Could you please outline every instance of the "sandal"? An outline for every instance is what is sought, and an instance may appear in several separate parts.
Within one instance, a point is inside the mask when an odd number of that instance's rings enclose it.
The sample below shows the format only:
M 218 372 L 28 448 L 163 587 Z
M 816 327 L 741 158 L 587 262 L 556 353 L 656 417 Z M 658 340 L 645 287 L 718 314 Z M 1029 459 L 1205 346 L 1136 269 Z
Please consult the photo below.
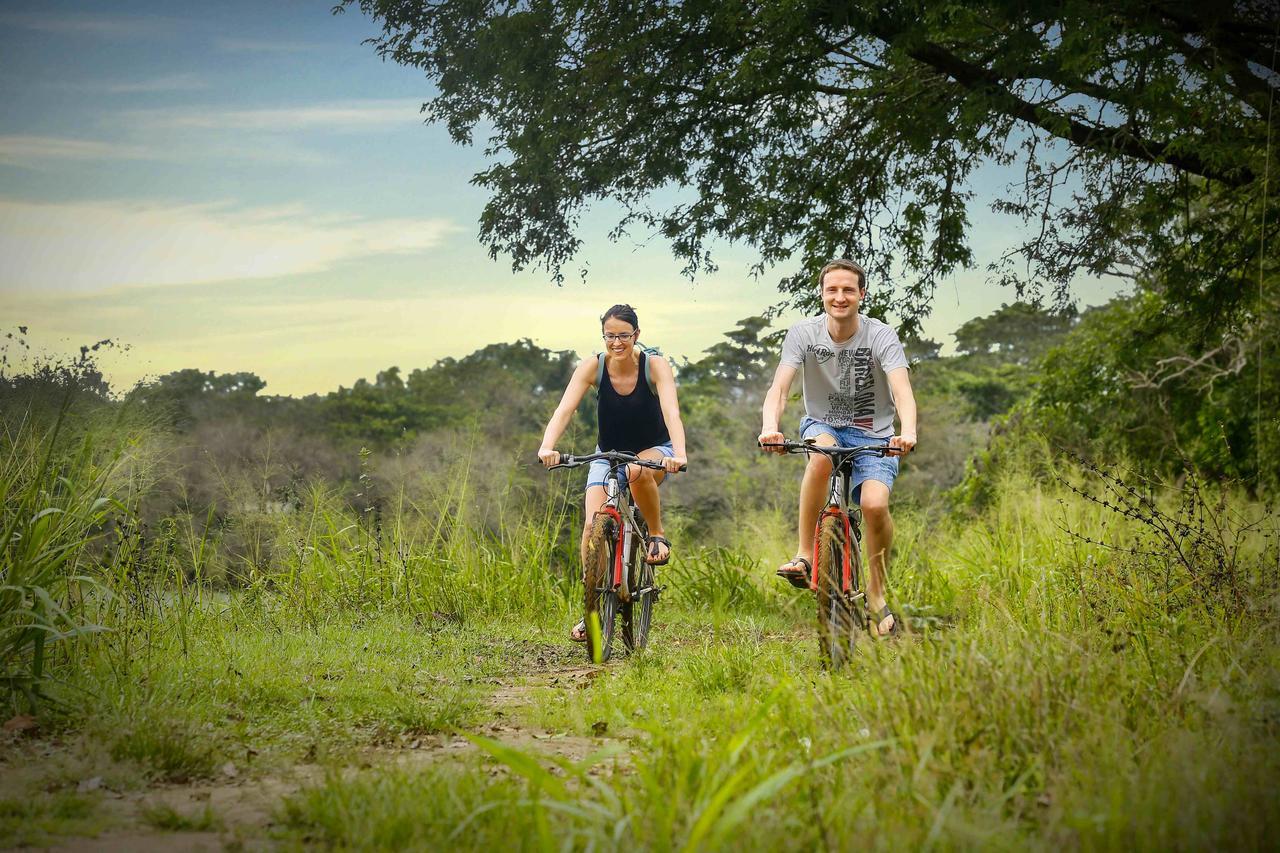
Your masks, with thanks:
M 571 641 L 578 643 L 585 643 L 587 640 L 587 631 L 585 619 L 580 621 L 571 629 L 570 636 Z
M 902 632 L 901 620 L 892 612 L 886 603 L 877 613 L 872 615 L 873 623 L 871 627 L 871 631 L 874 636 L 881 638 L 887 638 L 900 636 Z M 882 632 L 879 627 L 885 619 L 892 617 L 893 623 L 887 632 Z
M 651 535 L 646 538 L 646 553 L 645 562 L 653 566 L 660 566 L 668 564 L 671 556 L 671 544 L 665 537 L 658 535 Z M 658 555 L 660 545 L 665 545 L 667 549 L 666 555 L 661 559 L 655 559 Z
M 777 576 L 787 581 L 797 588 L 806 589 L 810 588 L 810 580 L 813 566 L 807 558 L 797 555 L 776 570 Z

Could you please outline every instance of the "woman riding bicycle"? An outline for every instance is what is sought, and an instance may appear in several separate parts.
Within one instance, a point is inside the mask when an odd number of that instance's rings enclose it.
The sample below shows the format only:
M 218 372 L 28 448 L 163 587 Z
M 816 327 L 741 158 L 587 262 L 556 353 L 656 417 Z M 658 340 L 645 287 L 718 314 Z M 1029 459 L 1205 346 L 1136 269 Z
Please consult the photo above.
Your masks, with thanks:
M 650 531 L 645 544 L 645 561 L 654 565 L 665 565 L 671 557 L 671 546 L 663 531 L 658 487 L 668 472 L 675 472 L 686 463 L 685 437 L 680 415 L 673 373 L 665 358 L 637 347 L 640 330 L 636 313 L 630 305 L 613 305 L 601 319 L 605 351 L 581 363 L 576 369 L 557 408 L 548 423 L 538 455 L 544 466 L 551 467 L 561 460 L 555 447 L 588 389 L 597 386 L 598 451 L 627 451 L 645 459 L 661 462 L 664 472 L 628 465 L 631 494 Z M 581 552 L 583 561 L 593 518 L 606 501 L 605 482 L 609 468 L 607 461 L 592 462 L 587 479 Z M 586 642 L 586 624 L 580 621 L 570 633 L 575 642 Z

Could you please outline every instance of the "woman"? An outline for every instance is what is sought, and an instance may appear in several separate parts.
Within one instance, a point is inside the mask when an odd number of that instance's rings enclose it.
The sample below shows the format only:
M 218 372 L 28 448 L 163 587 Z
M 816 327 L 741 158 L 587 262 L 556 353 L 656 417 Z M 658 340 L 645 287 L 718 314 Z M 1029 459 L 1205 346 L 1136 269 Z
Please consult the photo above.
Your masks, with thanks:
M 640 331 L 636 314 L 630 305 L 614 305 L 601 319 L 605 351 L 596 357 L 582 362 L 576 369 L 546 429 L 538 455 L 546 468 L 558 463 L 561 455 L 554 449 L 589 387 L 597 386 L 598 451 L 625 451 L 663 464 L 665 471 L 629 466 L 628 475 L 633 500 L 643 516 L 650 533 L 645 544 L 645 561 L 655 565 L 665 565 L 671 557 L 671 544 L 664 535 L 658 487 L 668 472 L 675 472 L 686 463 L 685 439 L 672 369 L 663 357 L 646 352 L 637 346 Z M 590 465 L 587 481 L 581 551 L 583 563 L 593 517 L 606 501 L 605 482 L 609 463 L 597 460 Z M 571 640 L 586 642 L 586 624 L 580 621 L 571 632 Z

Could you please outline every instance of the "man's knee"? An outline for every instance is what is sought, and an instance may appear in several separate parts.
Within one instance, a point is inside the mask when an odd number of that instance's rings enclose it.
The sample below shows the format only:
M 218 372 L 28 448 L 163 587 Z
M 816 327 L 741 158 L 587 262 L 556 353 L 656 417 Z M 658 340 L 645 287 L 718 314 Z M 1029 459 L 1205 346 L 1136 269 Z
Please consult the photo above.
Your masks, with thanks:
M 814 475 L 825 478 L 830 477 L 832 470 L 832 462 L 828 456 L 817 454 L 810 454 L 807 463 L 806 470 Z
M 891 522 L 891 517 L 887 497 L 875 497 L 861 501 L 860 506 L 864 520 L 869 525 L 880 527 Z

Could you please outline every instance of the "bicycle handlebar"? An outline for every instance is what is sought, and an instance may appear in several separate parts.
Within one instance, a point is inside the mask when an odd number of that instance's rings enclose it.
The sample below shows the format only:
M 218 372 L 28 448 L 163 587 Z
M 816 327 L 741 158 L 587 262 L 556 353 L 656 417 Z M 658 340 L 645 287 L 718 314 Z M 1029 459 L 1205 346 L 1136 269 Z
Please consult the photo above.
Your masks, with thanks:
M 886 456 L 890 448 L 884 445 L 840 446 L 827 446 L 810 443 L 785 440 L 780 443 L 757 443 L 761 447 L 782 447 L 786 453 L 817 453 L 827 455 L 831 457 L 850 457 L 862 454 L 878 456 L 882 457 Z
M 560 453 L 560 462 L 547 468 L 552 471 L 557 468 L 575 468 L 599 459 L 617 463 L 635 464 L 641 467 L 657 470 L 665 470 L 665 466 L 660 462 L 641 458 L 632 453 L 617 451 L 606 451 L 583 455 Z M 688 470 L 687 463 L 680 466 L 678 470 L 683 472 Z

